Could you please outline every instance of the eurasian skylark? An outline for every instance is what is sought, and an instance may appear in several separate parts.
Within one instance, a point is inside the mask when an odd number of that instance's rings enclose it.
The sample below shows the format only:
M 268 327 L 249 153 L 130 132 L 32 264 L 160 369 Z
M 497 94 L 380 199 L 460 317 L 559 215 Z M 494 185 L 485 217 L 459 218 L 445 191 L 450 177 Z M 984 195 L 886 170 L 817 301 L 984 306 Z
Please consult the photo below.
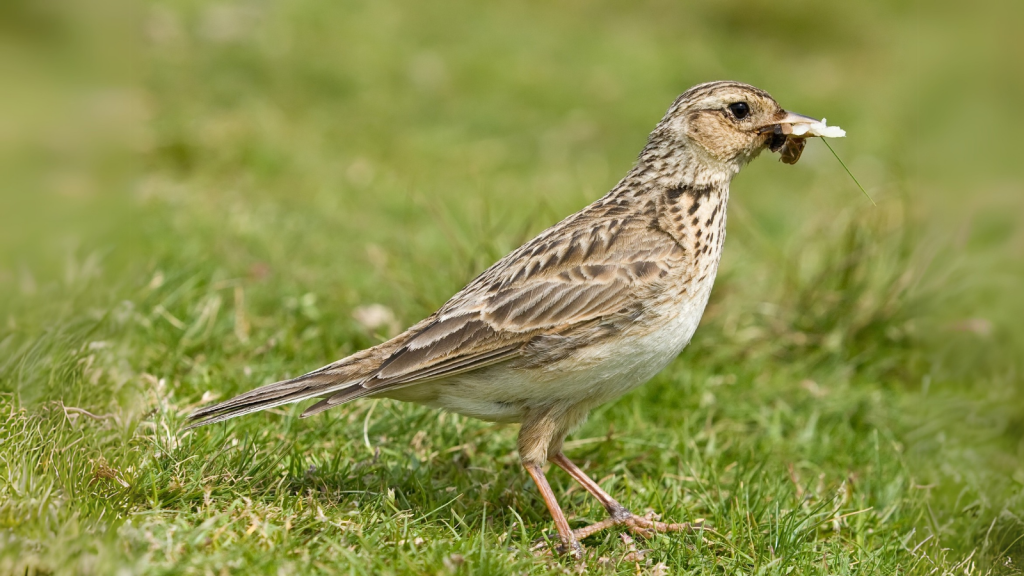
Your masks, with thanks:
M 695 86 L 680 96 L 653 130 L 633 169 L 604 197 L 554 225 L 483 272 L 434 313 L 395 338 L 294 379 L 266 385 L 190 415 L 194 427 L 305 399 L 320 399 L 301 414 L 304 418 L 361 397 L 382 397 L 423 404 L 490 421 L 522 423 L 517 442 L 522 464 L 535 482 L 555 522 L 563 550 L 580 555 L 579 539 L 617 523 L 639 532 L 686 530 L 690 525 L 663 523 L 632 514 L 562 454 L 563 439 L 583 422 L 591 409 L 618 397 L 653 377 L 689 343 L 705 308 L 718 268 L 726 232 L 726 212 L 730 180 L 765 148 L 780 152 L 785 163 L 796 163 L 806 140 L 796 136 L 817 120 L 783 110 L 765 91 L 738 82 L 713 82 Z M 611 516 L 607 520 L 572 531 L 541 469 L 548 460 L 563 469 L 601 502 Z

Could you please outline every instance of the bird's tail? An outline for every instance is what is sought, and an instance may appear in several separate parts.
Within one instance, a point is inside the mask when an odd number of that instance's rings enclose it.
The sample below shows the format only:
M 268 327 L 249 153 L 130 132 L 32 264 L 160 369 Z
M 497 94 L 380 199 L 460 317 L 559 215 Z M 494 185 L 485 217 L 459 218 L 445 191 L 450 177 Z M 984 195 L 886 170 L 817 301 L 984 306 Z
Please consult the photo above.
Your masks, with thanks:
M 365 378 L 367 371 L 342 361 L 295 378 L 265 385 L 220 403 L 202 408 L 192 413 L 188 419 L 193 422 L 184 429 L 186 430 L 267 409 L 308 399 L 331 395 L 351 389 L 350 400 L 369 393 L 359 385 Z
M 189 416 L 191 423 L 186 430 L 267 409 L 308 399 L 329 397 L 331 402 L 314 405 L 301 415 L 305 417 L 369 394 L 374 392 L 364 387 L 363 383 L 378 371 L 382 363 L 404 344 L 407 339 L 431 321 L 431 316 L 392 339 L 344 358 L 324 367 L 295 378 L 262 386 L 218 404 L 199 409 Z

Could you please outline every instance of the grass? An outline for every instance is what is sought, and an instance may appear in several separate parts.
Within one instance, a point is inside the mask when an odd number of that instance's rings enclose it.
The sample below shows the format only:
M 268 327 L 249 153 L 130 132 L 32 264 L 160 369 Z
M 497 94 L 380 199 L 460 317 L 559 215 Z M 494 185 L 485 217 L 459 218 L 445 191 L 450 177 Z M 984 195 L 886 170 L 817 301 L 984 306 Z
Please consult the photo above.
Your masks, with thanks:
M 1012 150 L 1022 120 L 1001 114 L 1023 89 L 1012 76 L 1015 4 L 963 14 L 944 4 L 839 3 L 579 4 L 350 2 L 207 3 L 173 0 L 135 4 L 10 2 L 0 9 L 0 60 L 9 71 L 0 129 L 0 263 L 0 573 L 550 574 L 1020 574 L 1024 559 L 1024 406 L 1021 391 L 1021 185 Z M 514 429 L 387 401 L 360 401 L 303 421 L 289 407 L 182 434 L 185 415 L 201 404 L 318 366 L 383 339 L 391 328 L 362 326 L 351 314 L 359 305 L 384 304 L 403 326 L 421 318 L 490 263 L 548 225 L 604 193 L 626 169 L 668 103 L 688 85 L 714 78 L 736 78 L 764 86 L 789 108 L 828 118 L 851 134 L 835 148 L 880 205 L 872 208 L 827 150 L 813 141 L 796 168 L 761 158 L 734 182 L 726 256 L 704 321 L 689 349 L 647 385 L 596 411 L 569 443 L 568 454 L 628 506 L 679 521 L 706 519 L 705 532 L 626 543 L 615 530 L 584 541 L 589 554 L 581 566 L 529 549 L 553 527 L 539 495 L 517 464 Z M 601 507 L 556 470 L 549 479 L 576 526 L 604 518 Z

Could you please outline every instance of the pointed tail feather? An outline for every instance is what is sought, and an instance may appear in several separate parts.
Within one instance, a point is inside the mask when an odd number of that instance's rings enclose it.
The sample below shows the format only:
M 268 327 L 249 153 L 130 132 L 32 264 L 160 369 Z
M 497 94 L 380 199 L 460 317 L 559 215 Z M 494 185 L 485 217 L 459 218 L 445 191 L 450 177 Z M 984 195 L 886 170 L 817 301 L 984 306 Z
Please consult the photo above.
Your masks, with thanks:
M 305 418 L 309 417 L 334 407 L 371 394 L 374 390 L 369 389 L 361 385 L 355 385 L 337 391 L 324 398 L 317 403 L 304 410 L 300 417 Z
M 328 395 L 350 388 L 363 389 L 360 385 L 362 378 L 351 379 L 351 372 L 340 375 L 329 366 L 295 378 L 262 386 L 218 404 L 199 409 L 187 417 L 194 422 L 187 426 L 184 430 L 215 423 L 259 411 L 312 398 Z
M 199 409 L 188 417 L 192 422 L 185 430 L 271 408 L 308 399 L 334 397 L 336 401 L 327 407 L 342 403 L 339 398 L 344 397 L 346 401 L 370 394 L 370 390 L 364 388 L 363 383 L 379 369 L 382 362 L 402 347 L 405 341 L 432 321 L 433 315 L 388 341 L 358 352 L 319 369 L 295 378 L 262 386 L 221 403 Z M 312 414 L 308 410 L 303 416 Z

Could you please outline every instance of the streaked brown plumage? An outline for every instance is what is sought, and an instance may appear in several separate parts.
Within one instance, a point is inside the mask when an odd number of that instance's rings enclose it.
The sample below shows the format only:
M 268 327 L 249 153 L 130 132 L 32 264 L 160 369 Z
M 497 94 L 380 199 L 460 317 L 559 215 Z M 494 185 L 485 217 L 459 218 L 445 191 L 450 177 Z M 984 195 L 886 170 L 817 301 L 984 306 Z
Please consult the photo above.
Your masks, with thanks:
M 305 417 L 363 396 L 395 398 L 424 404 L 494 421 L 522 422 L 518 445 L 524 466 L 537 483 L 554 518 L 565 550 L 579 554 L 579 539 L 609 525 L 622 524 L 639 531 L 687 529 L 688 525 L 659 523 L 631 514 L 561 454 L 562 439 L 585 419 L 589 410 L 648 380 L 684 348 L 700 320 L 715 277 L 724 242 L 729 183 L 739 169 L 766 148 L 783 152 L 785 162 L 796 163 L 805 141 L 784 134 L 779 127 L 814 120 L 784 111 L 766 92 L 737 82 L 715 82 L 695 86 L 679 97 L 654 129 L 634 168 L 604 197 L 551 227 L 489 268 L 430 316 L 391 340 L 294 379 L 264 386 L 190 415 L 196 427 L 279 405 L 314 398 L 321 399 L 302 413 Z M 567 471 L 606 506 L 610 520 L 572 532 L 547 483 L 540 466 L 549 460 Z

